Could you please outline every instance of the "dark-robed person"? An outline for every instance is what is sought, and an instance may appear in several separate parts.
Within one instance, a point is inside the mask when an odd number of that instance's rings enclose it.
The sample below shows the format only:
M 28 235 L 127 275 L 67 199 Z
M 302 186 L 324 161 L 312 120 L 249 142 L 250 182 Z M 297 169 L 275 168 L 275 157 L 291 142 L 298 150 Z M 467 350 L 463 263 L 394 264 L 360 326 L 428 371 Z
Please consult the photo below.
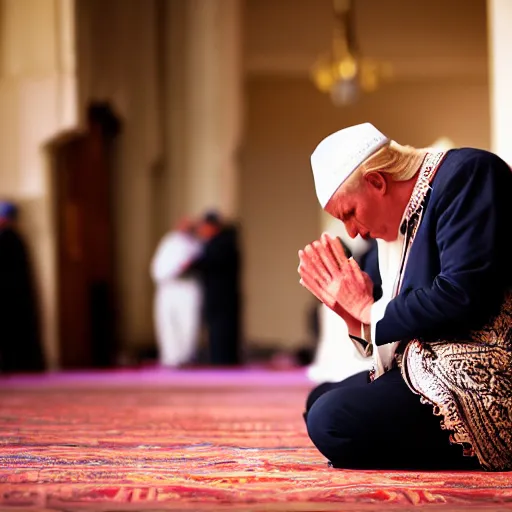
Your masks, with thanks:
M 217 212 L 208 212 L 199 223 L 197 233 L 204 243 L 204 247 L 200 257 L 191 265 L 191 270 L 198 270 L 203 290 L 203 306 L 204 318 L 208 334 L 209 361 L 212 365 L 223 366 L 231 366 L 240 364 L 241 324 L 240 261 L 238 234 L 236 227 L 225 223 Z
M 0 202 L 0 371 L 4 373 L 42 371 L 45 367 L 44 358 L 41 345 L 39 317 L 31 265 L 27 248 L 16 228 L 18 213 L 17 207 L 9 202 Z

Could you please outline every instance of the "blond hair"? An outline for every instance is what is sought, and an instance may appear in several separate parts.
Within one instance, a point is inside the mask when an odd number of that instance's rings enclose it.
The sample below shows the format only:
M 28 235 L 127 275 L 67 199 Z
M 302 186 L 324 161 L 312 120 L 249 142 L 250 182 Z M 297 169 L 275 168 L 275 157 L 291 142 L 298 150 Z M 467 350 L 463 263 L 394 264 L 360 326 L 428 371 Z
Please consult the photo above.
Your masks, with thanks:
M 354 185 L 361 178 L 371 172 L 380 172 L 390 174 L 394 181 L 405 181 L 414 177 L 418 171 L 427 153 L 428 149 L 419 149 L 409 146 L 404 146 L 399 144 L 394 141 L 390 142 L 368 158 L 360 165 L 354 175 Z

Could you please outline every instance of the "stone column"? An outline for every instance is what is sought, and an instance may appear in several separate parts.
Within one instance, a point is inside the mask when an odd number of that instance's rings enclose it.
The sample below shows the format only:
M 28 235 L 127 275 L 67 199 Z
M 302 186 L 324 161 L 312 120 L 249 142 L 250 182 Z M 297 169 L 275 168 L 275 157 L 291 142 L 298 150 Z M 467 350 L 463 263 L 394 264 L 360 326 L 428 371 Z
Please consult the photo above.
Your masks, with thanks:
M 491 149 L 509 163 L 512 164 L 512 76 L 512 33 L 510 29 L 512 22 L 512 3 L 508 0 L 488 0 L 489 67 L 490 75 L 491 134 Z
M 170 175 L 169 186 L 169 195 L 172 199 L 171 216 L 175 218 L 183 214 L 196 215 L 209 208 L 216 208 L 228 216 L 235 216 L 237 208 L 237 154 L 241 129 L 242 92 L 241 31 L 241 0 L 168 0 L 167 24 L 169 31 L 167 46 L 167 135 L 167 161 Z

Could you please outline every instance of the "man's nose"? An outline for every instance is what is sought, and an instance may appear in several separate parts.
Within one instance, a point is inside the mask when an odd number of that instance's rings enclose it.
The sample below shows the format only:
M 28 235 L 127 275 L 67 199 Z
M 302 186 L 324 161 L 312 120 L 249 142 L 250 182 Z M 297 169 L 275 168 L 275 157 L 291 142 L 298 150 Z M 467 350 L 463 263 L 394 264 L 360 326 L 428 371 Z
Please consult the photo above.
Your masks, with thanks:
M 353 222 L 349 220 L 345 223 L 345 227 L 349 236 L 353 239 L 357 236 L 358 233 L 356 228 Z

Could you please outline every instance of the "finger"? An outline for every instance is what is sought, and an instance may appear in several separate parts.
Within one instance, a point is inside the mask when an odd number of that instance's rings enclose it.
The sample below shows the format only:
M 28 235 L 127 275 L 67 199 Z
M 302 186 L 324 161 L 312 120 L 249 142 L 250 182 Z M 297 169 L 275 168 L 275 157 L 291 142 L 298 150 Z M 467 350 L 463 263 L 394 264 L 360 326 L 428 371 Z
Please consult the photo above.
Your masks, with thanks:
M 297 270 L 300 274 L 301 263 L 302 265 L 303 260 L 304 252 L 303 250 L 299 250 L 298 253 L 299 260 L 299 264 Z
M 317 265 L 322 264 L 321 261 L 320 256 L 315 249 L 313 245 L 314 243 L 313 241 L 313 244 L 309 244 L 304 250 L 304 253 L 305 257 L 309 259 L 313 263 Z
M 328 291 L 328 290 L 314 279 L 307 275 L 305 275 L 300 280 L 301 284 L 305 287 L 322 302 L 331 307 L 336 303 L 335 298 Z
M 299 257 L 299 261 L 298 272 L 302 275 L 306 274 L 320 282 L 326 283 L 327 282 L 324 275 L 320 272 L 317 266 L 312 260 L 306 253 L 305 251 L 300 251 Z
M 307 276 L 310 280 L 314 280 L 320 283 L 324 282 L 323 278 L 315 271 L 314 267 L 312 267 L 305 265 L 301 263 L 298 268 L 298 273 L 299 273 L 301 277 Z
M 322 235 L 322 239 L 325 244 L 327 248 L 329 248 L 340 268 L 346 261 L 347 263 L 347 258 L 345 252 L 341 243 L 338 238 L 332 238 L 329 234 L 325 233 Z
M 322 263 L 328 274 L 330 278 L 331 277 L 335 276 L 339 269 L 338 263 L 330 250 L 323 245 L 320 241 L 313 242 L 313 247 L 318 254 Z
M 330 289 L 329 283 L 319 279 L 314 275 L 302 268 L 300 273 L 300 277 L 303 285 L 321 301 L 330 303 L 336 300 Z
M 305 253 L 303 253 L 299 259 L 299 273 L 303 268 L 308 272 L 315 277 L 319 279 L 323 279 L 323 277 L 319 271 L 318 266 L 314 262 L 312 258 Z
M 304 250 L 300 250 L 298 251 L 299 263 L 301 263 L 307 259 L 307 258 L 306 254 Z
M 359 267 L 353 258 L 349 258 L 346 265 L 343 265 L 341 270 L 342 274 L 342 278 L 346 283 L 355 284 L 360 284 L 360 271 Z
M 333 240 L 328 233 L 324 233 L 320 240 L 325 252 L 328 256 L 329 260 L 331 260 L 336 269 L 339 269 L 341 265 L 339 259 L 334 250 L 332 246 L 332 242 Z M 345 254 L 344 252 L 343 250 L 343 254 Z
M 323 301 L 322 287 L 320 287 L 318 282 L 309 275 L 302 275 L 300 281 L 299 279 L 300 284 L 310 291 L 314 295 L 320 300 Z
M 350 274 L 354 280 L 362 284 L 366 284 L 364 273 L 361 269 L 359 265 L 354 259 L 355 258 L 351 258 L 348 260 L 349 266 L 348 264 L 348 269 L 350 269 Z
M 305 250 L 302 258 L 302 262 L 305 267 L 309 269 L 309 272 L 315 276 L 318 280 L 327 283 L 331 278 L 331 277 L 321 260 L 320 257 L 313 248 L 312 246 L 307 246 Z
M 321 293 L 325 288 L 318 280 L 315 276 L 310 273 L 306 271 L 302 270 L 300 276 L 305 286 L 313 292 L 317 292 Z
M 361 269 L 359 265 L 355 261 L 350 265 L 353 269 L 354 277 L 361 285 L 365 289 L 369 291 L 373 295 L 374 284 L 373 281 L 369 275 Z

